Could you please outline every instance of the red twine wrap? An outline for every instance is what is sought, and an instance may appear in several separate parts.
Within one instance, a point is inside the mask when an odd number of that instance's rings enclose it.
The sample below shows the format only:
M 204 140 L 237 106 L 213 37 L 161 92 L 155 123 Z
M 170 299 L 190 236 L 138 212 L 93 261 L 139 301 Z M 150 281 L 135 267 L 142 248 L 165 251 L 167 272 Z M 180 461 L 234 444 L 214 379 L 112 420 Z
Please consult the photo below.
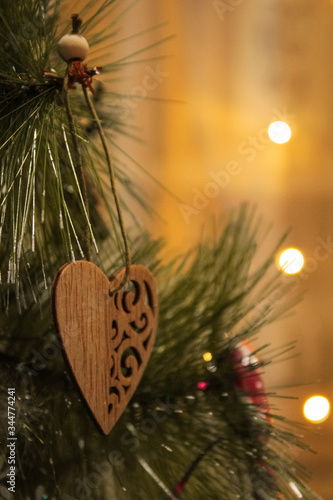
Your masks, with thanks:
M 69 65 L 68 74 L 68 89 L 76 89 L 75 83 L 81 84 L 84 88 L 88 88 L 94 96 L 96 92 L 92 86 L 93 81 L 93 77 L 98 74 L 102 71 L 102 67 L 96 67 L 90 70 L 89 71 L 88 66 L 80 61 L 74 61 Z

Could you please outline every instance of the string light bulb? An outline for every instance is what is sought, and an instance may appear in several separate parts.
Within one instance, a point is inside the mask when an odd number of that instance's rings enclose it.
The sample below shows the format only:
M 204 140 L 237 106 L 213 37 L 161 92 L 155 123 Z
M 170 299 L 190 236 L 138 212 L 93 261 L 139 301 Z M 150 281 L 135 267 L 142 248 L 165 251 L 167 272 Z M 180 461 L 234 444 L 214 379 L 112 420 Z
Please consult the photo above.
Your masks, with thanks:
M 212 354 L 210 352 L 206 352 L 203 356 L 204 361 L 209 362 L 212 360 Z
M 304 415 L 306 419 L 314 423 L 319 423 L 323 422 L 328 418 L 330 411 L 330 404 L 327 398 L 320 396 L 313 396 L 307 400 L 304 405 L 303 410 Z
M 272 142 L 279 144 L 283 144 L 289 141 L 290 139 L 292 134 L 290 126 L 285 122 L 281 121 L 277 121 L 272 123 L 271 123 L 268 129 L 268 134 Z
M 295 248 L 288 248 L 281 253 L 278 260 L 279 264 L 279 268 L 286 274 L 295 274 L 299 273 L 302 269 L 304 265 L 304 257 L 301 251 Z

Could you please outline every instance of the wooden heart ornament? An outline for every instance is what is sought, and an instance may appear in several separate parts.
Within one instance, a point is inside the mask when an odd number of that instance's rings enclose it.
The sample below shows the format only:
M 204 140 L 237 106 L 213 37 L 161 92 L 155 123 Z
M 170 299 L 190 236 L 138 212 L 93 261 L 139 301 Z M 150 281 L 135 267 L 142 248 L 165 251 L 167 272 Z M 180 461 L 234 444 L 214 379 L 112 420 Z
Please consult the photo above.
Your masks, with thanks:
M 158 302 L 156 286 L 153 276 L 146 267 L 139 265 L 130 266 L 129 281 L 125 288 L 111 296 L 109 292 L 120 284 L 125 272 L 124 267 L 110 281 L 96 265 L 86 261 L 79 261 L 74 263 L 69 263 L 61 268 L 55 280 L 53 290 L 53 313 L 56 326 L 63 348 L 64 354 L 82 394 L 99 426 L 105 434 L 109 433 L 121 415 L 133 395 L 144 372 L 153 347 L 157 328 L 158 314 Z

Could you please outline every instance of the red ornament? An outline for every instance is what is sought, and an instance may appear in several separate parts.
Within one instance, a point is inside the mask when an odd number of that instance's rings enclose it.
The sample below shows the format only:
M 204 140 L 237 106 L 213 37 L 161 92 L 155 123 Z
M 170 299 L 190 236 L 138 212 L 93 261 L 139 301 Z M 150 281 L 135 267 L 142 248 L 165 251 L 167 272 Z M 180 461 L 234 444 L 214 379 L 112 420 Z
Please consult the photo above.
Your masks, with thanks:
M 269 409 L 269 405 L 261 372 L 260 363 L 257 357 L 253 354 L 253 350 L 250 344 L 243 341 L 231 352 L 231 358 L 234 365 L 236 376 L 236 385 L 244 393 L 251 403 L 255 405 L 262 414 L 267 422 L 270 423 Z

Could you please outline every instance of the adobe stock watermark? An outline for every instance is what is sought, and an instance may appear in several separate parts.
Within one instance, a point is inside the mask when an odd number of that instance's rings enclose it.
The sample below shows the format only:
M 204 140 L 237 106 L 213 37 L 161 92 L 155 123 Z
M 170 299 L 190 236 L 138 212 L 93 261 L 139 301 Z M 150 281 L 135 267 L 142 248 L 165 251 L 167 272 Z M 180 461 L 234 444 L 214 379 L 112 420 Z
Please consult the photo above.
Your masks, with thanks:
M 141 444 L 147 441 L 151 435 L 155 433 L 161 425 L 167 421 L 180 406 L 172 402 L 169 396 L 154 399 L 155 407 L 148 416 L 144 418 L 135 426 L 130 423 L 127 428 L 120 437 L 120 442 L 122 447 L 122 451 L 116 450 L 109 451 L 108 459 L 98 462 L 95 461 L 91 463 L 91 471 L 83 478 L 78 476 L 73 482 L 74 492 L 70 494 L 63 492 L 60 498 L 63 500 L 87 500 L 93 497 L 93 491 L 101 487 L 105 481 L 113 476 L 116 470 L 121 471 L 125 466 L 125 449 L 130 453 L 136 453 L 139 449 Z M 39 353 L 35 348 L 32 352 L 32 359 L 28 366 L 26 365 L 20 367 L 19 370 L 26 385 L 30 384 L 32 378 L 47 368 L 49 362 L 58 356 L 62 348 L 61 344 L 57 342 L 50 342 L 43 347 Z M 71 329 L 73 338 L 79 333 L 78 325 L 72 325 Z M 133 406 L 137 404 L 134 401 Z
M 75 487 L 74 496 L 64 493 L 61 496 L 61 500 L 88 500 L 93 498 L 93 491 L 101 487 L 105 481 L 111 478 L 116 470 L 120 472 L 124 470 L 126 461 L 123 453 L 118 450 L 113 450 L 108 454 L 108 459 L 98 463 L 95 461 L 91 464 L 93 471 L 87 474 L 85 480 L 79 477 L 73 483 Z M 166 422 L 179 407 L 178 405 L 172 403 L 168 395 L 164 401 L 160 398 L 155 399 L 156 406 L 149 417 L 144 418 L 135 428 L 133 424 L 128 425 L 129 430 L 124 432 L 120 439 L 122 445 L 127 448 L 127 452 L 136 453 L 140 447 L 140 442 L 145 441 L 157 430 L 160 425 Z
M 172 403 L 169 396 L 167 396 L 164 401 L 158 397 L 155 401 L 156 406 L 151 415 L 152 416 L 144 418 L 136 428 L 131 423 L 128 427 L 128 431 L 125 431 L 121 438 L 122 445 L 127 446 L 129 451 L 133 453 L 137 452 L 140 446 L 141 441 L 147 441 L 149 436 L 153 434 L 157 430 L 159 426 L 167 421 L 180 406 Z
M 238 175 L 243 171 L 238 161 L 229 161 L 224 170 L 216 171 L 210 171 L 209 174 L 211 180 L 205 184 L 202 190 L 195 188 L 191 191 L 193 192 L 192 204 L 190 205 L 183 203 L 179 203 L 179 209 L 186 223 L 189 224 L 190 220 L 193 215 L 199 215 L 209 204 L 211 200 L 219 196 L 220 192 L 230 184 L 232 178 Z
M 195 187 L 192 191 L 193 195 L 191 204 L 181 203 L 178 206 L 181 214 L 187 224 L 191 222 L 192 217 L 198 215 L 209 206 L 210 202 L 221 194 L 221 191 L 227 188 L 235 177 L 239 176 L 243 171 L 243 167 L 240 159 L 233 159 L 227 163 L 223 169 L 209 172 L 209 181 L 200 189 Z M 252 163 L 257 157 L 258 153 L 262 152 L 271 142 L 268 133 L 268 128 L 269 124 L 278 121 L 286 122 L 292 125 L 296 115 L 288 113 L 285 107 L 281 110 L 277 109 L 273 109 L 273 114 L 272 118 L 266 127 L 261 128 L 255 135 L 251 135 L 238 144 L 237 153 L 249 163 Z
M 254 311 L 252 318 L 249 323 L 255 324 L 259 318 L 273 310 L 273 309 L 288 293 L 293 292 L 300 288 L 303 281 L 305 281 L 314 273 L 319 269 L 320 263 L 327 261 L 333 254 L 333 245 L 332 236 L 328 235 L 325 240 L 321 237 L 317 237 L 316 240 L 318 244 L 314 249 L 311 256 L 305 257 L 305 265 L 302 271 L 295 275 L 283 275 L 283 285 L 269 297 L 256 305 Z
M 214 9 L 216 12 L 221 22 L 222 22 L 226 19 L 226 15 L 235 11 L 235 9 L 243 3 L 244 3 L 244 0 L 214 0 L 212 4 Z
M 111 451 L 108 455 L 108 459 L 106 459 L 102 462 L 98 463 L 95 461 L 91 464 L 93 471 L 87 474 L 84 481 L 78 476 L 73 483 L 75 489 L 74 496 L 65 493 L 61 494 L 61 500 L 90 500 L 92 498 L 92 492 L 102 486 L 105 480 L 110 479 L 114 473 L 115 469 L 120 472 L 124 470 L 125 466 L 125 457 L 118 451 Z
M 149 96 L 149 94 L 156 90 L 170 75 L 170 73 L 162 70 L 159 65 L 154 66 L 148 65 L 145 68 L 146 73 L 142 79 L 141 84 L 133 87 L 129 95 L 123 96 L 121 100 L 117 104 L 121 111 L 119 115 L 120 120 L 126 120 L 130 116 L 131 112 L 137 108 L 139 104 Z
M 240 143 L 237 149 L 238 154 L 246 158 L 247 163 L 252 163 L 257 157 L 258 153 L 263 151 L 267 146 L 268 144 L 272 144 L 271 140 L 268 133 L 268 128 L 271 123 L 276 122 L 287 122 L 292 128 L 294 125 L 294 121 L 297 115 L 288 113 L 285 106 L 282 110 L 275 108 L 273 110 L 273 115 L 270 121 L 267 126 L 260 129 L 256 135 L 252 135 L 248 136 L 245 140 Z
M 32 382 L 32 378 L 37 376 L 47 368 L 49 363 L 57 358 L 64 348 L 62 343 L 58 337 L 55 337 L 55 339 L 45 344 L 40 350 L 34 349 L 31 350 L 31 358 L 29 362 L 18 365 L 17 369 L 27 389 Z M 74 323 L 67 328 L 70 333 L 70 337 L 78 336 L 80 332 L 78 323 Z
M 59 334 L 52 335 L 54 331 L 51 327 L 47 333 L 52 336 L 49 341 L 39 348 L 33 348 L 30 352 L 30 360 L 22 363 L 18 365 L 17 369 L 26 387 L 31 384 L 33 377 L 37 376 L 47 368 L 50 362 L 54 361 L 65 348 Z M 95 322 L 97 322 L 105 305 L 109 306 L 110 300 L 110 296 L 107 290 L 103 289 L 99 289 L 97 293 L 97 298 L 96 302 L 92 303 L 87 296 L 81 299 L 81 303 L 83 314 L 80 319 L 74 319 L 66 323 L 65 334 L 66 341 L 75 340 L 81 336 L 82 321 L 87 329 L 93 330 Z
M 310 275 L 316 272 L 319 268 L 320 263 L 325 262 L 333 253 L 333 243 L 331 234 L 324 239 L 320 237 L 317 237 L 316 240 L 318 244 L 313 251 L 312 256 L 305 257 L 305 263 L 304 267 L 302 271 L 296 275 L 290 277 L 286 277 L 290 291 L 294 291 L 301 285 L 302 281 L 306 281 Z
M 34 37 L 41 31 L 45 29 L 45 16 L 37 15 L 32 18 L 25 18 L 23 23 L 21 19 L 22 30 L 18 33 L 13 34 L 10 30 L 8 33 L 5 45 L 6 48 L 6 44 L 10 45 L 15 53 L 20 53 L 24 45 L 28 44 L 30 40 Z

